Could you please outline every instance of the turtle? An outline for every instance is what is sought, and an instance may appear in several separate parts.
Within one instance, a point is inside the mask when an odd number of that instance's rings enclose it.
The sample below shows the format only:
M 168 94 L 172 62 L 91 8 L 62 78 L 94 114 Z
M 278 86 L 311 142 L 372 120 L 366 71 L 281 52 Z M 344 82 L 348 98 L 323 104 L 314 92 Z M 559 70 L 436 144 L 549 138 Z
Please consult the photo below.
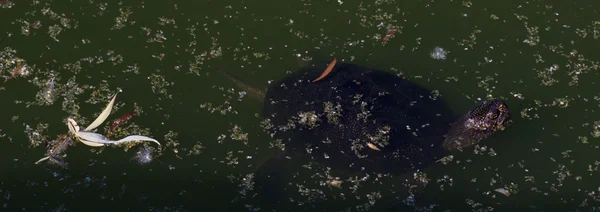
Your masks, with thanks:
M 271 83 L 265 93 L 258 90 L 245 88 L 264 100 L 262 112 L 264 130 L 281 149 L 278 159 L 270 160 L 257 169 L 255 179 L 257 186 L 265 188 L 267 193 L 275 193 L 274 181 L 281 180 L 280 170 L 291 163 L 286 158 L 297 156 L 308 158 L 333 169 L 351 172 L 363 172 L 400 174 L 421 169 L 441 159 L 453 151 L 465 149 L 481 141 L 498 131 L 505 129 L 510 119 L 510 113 L 507 105 L 502 99 L 487 99 L 460 116 L 455 116 L 445 101 L 430 90 L 395 74 L 350 63 L 336 63 L 332 62 L 326 76 L 321 65 L 307 65 L 275 82 Z M 233 81 L 241 82 L 228 75 Z

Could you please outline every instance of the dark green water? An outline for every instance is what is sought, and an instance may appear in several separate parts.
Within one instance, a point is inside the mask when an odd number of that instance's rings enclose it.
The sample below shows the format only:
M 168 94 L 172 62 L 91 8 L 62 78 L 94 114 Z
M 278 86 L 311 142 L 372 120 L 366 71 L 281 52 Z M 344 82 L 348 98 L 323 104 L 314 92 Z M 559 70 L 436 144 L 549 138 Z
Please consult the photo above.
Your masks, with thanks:
M 10 210 L 131 210 L 140 211 L 255 210 L 268 211 L 272 208 L 321 211 L 353 211 L 394 209 L 445 211 L 481 211 L 517 209 L 537 211 L 580 211 L 599 210 L 600 193 L 599 166 L 600 139 L 594 136 L 594 125 L 600 125 L 600 96 L 599 75 L 600 1 L 501 1 L 486 3 L 462 1 L 307 1 L 1 1 L 0 18 L 0 99 L 0 206 Z M 438 163 L 422 170 L 430 180 L 425 189 L 412 198 L 397 186 L 399 179 L 369 177 L 353 190 L 354 180 L 344 178 L 340 188 L 326 184 L 328 178 L 322 171 L 290 166 L 298 174 L 287 191 L 293 198 L 278 204 L 256 201 L 247 176 L 273 155 L 270 137 L 262 131 L 260 113 L 262 102 L 247 94 L 239 101 L 242 90 L 218 71 L 226 71 L 263 90 L 273 81 L 310 62 L 325 66 L 334 57 L 341 61 L 402 74 L 426 88 L 437 91 L 458 115 L 482 100 L 493 97 L 505 99 L 510 107 L 513 122 L 508 128 L 474 147 L 453 155 L 455 159 L 446 165 Z M 157 147 L 150 143 L 140 143 L 126 151 L 121 147 L 92 148 L 79 143 L 67 150 L 68 170 L 48 163 L 33 164 L 46 153 L 45 143 L 68 131 L 65 118 L 72 117 L 85 127 L 101 112 L 112 95 L 120 90 L 115 110 L 98 131 L 104 135 L 112 121 L 136 108 L 137 112 L 114 137 L 137 133 L 155 138 L 163 144 L 160 153 L 148 164 L 138 164 L 134 158 L 141 147 Z M 44 100 L 43 95 L 51 78 L 55 83 L 51 93 L 57 97 L 51 101 Z M 445 59 L 434 59 L 429 54 L 440 46 L 447 54 Z M 391 26 L 400 27 L 385 46 L 382 41 Z M 232 129 L 240 129 L 248 140 L 236 140 Z M 508 197 L 493 190 L 499 188 L 510 190 Z

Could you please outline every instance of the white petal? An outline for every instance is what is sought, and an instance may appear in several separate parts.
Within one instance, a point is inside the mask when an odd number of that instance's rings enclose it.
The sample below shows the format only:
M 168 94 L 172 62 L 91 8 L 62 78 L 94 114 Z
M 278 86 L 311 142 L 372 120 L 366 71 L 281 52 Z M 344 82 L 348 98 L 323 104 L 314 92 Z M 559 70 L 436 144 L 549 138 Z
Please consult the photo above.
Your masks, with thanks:
M 92 142 L 82 139 L 78 140 L 80 141 L 84 144 L 88 146 L 95 147 L 101 147 L 106 145 L 102 143 L 96 143 Z
M 76 136 L 79 137 L 82 142 L 87 145 L 94 146 L 92 145 L 105 144 L 118 144 L 133 141 L 151 141 L 157 143 L 160 147 L 160 143 L 156 140 L 152 138 L 144 136 L 138 135 L 131 135 L 117 141 L 109 140 L 104 136 L 100 134 L 96 133 L 80 131 L 76 133 Z
M 115 95 L 107 106 L 103 111 L 96 119 L 94 122 L 84 129 L 84 131 L 88 131 L 92 130 L 96 128 L 105 121 L 108 116 L 109 116 L 113 106 L 114 102 L 116 98 L 117 94 L 115 94 Z
M 78 125 L 75 120 L 74 120 L 70 118 L 67 119 L 68 123 L 67 123 L 69 130 L 73 133 L 75 133 L 79 131 L 80 129 Z
M 138 135 L 131 135 L 117 141 L 117 142 L 121 143 L 119 142 L 137 141 L 151 141 L 159 145 L 160 147 L 160 143 L 156 140 L 152 138 L 144 136 Z
M 367 142 L 367 146 L 372 149 L 377 151 L 381 151 L 381 149 L 380 149 L 375 145 L 369 142 Z
M 86 140 L 87 142 L 98 143 L 109 143 L 107 144 L 113 143 L 104 136 L 100 134 L 96 133 L 81 131 L 75 133 L 77 137 L 81 139 L 82 140 Z
M 46 160 L 50 158 L 48 155 L 47 157 L 45 157 L 41 159 L 36 162 L 35 163 L 35 164 L 39 164 L 41 162 Z
M 510 193 L 507 189 L 503 188 L 497 188 L 499 189 L 495 189 L 495 191 L 504 195 L 508 197 L 510 196 Z

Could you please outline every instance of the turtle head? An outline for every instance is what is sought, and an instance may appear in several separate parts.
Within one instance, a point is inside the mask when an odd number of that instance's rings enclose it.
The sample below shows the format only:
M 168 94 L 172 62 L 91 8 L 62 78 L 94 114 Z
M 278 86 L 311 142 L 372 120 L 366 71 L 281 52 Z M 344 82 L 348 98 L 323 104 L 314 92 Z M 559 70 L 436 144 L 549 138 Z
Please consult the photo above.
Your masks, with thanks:
M 492 99 L 483 102 L 472 109 L 467 114 L 468 118 L 465 123 L 467 128 L 476 130 L 481 131 L 488 131 L 491 133 L 499 129 L 503 129 L 506 123 L 509 119 L 510 113 L 509 115 L 508 107 L 504 101 L 497 99 Z
M 476 106 L 470 110 L 451 126 L 446 136 L 444 143 L 444 148 L 447 150 L 453 150 L 468 147 L 475 144 L 491 135 L 499 130 L 504 130 L 509 121 L 510 115 L 507 104 L 503 101 L 498 99 L 490 99 Z

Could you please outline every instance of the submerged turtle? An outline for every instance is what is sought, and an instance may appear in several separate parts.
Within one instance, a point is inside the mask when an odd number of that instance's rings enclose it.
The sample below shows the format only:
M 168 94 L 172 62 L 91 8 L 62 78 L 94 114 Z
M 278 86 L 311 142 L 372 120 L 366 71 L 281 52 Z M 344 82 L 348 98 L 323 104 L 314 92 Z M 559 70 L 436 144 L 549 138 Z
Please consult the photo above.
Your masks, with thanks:
M 497 99 L 486 100 L 459 117 L 455 117 L 444 101 L 433 95 L 431 91 L 407 80 L 387 72 L 375 70 L 351 64 L 331 64 L 332 72 L 323 78 L 318 76 L 323 72 L 322 68 L 309 65 L 270 85 L 266 93 L 257 93 L 264 101 L 262 115 L 267 121 L 265 129 L 276 141 L 280 141 L 287 154 L 306 156 L 332 168 L 365 172 L 405 173 L 431 164 L 445 156 L 448 152 L 468 147 L 504 128 L 509 118 L 508 106 L 501 100 Z M 268 162 L 259 169 L 256 177 L 271 177 L 282 169 L 275 168 L 273 164 L 283 165 L 287 162 Z

